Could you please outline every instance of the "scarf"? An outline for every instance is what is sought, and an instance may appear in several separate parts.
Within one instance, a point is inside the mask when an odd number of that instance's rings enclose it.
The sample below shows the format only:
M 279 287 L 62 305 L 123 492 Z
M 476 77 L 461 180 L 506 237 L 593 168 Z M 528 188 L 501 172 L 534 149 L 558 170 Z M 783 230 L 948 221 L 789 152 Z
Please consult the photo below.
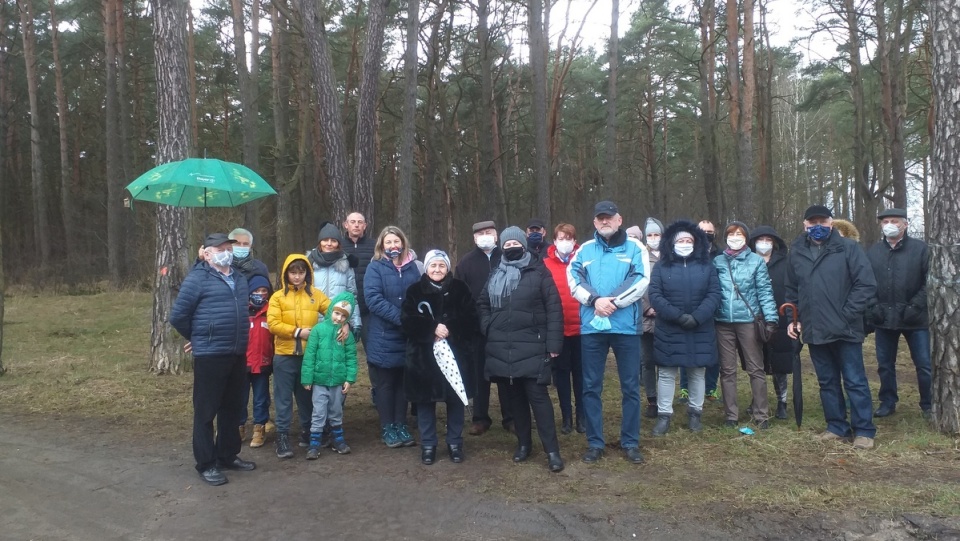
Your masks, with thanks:
M 314 249 L 309 252 L 307 257 L 312 264 L 318 267 L 322 267 L 322 268 L 331 266 L 343 257 L 343 252 L 339 250 L 332 252 L 320 252 Z
M 520 270 L 529 265 L 531 258 L 529 250 L 519 260 L 511 261 L 502 258 L 500 264 L 490 277 L 488 282 L 487 289 L 492 307 L 498 309 L 502 307 L 504 298 L 509 297 L 512 292 L 516 289 L 519 283 L 521 275 Z
M 735 251 L 729 248 L 729 247 L 724 250 L 724 254 L 725 254 L 731 258 L 735 258 L 747 248 L 748 247 L 744 246 L 745 247 Z

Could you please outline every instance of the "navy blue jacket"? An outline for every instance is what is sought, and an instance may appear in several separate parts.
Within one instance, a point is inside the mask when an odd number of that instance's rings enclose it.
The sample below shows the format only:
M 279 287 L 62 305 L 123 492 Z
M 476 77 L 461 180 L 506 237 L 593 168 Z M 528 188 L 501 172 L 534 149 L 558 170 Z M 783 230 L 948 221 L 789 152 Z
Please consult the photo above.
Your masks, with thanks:
M 371 262 L 374 254 L 376 241 L 365 234 L 354 243 L 348 236 L 344 236 L 342 244 L 342 250 L 355 258 L 350 262 L 356 265 L 355 272 L 358 293 L 357 300 L 361 316 L 367 316 L 369 312 L 364 295 L 364 279 L 366 270 Z
M 661 243 L 661 259 L 654 267 L 649 289 L 650 302 L 656 313 L 654 343 L 656 363 L 661 366 L 690 368 L 711 366 L 718 363 L 718 354 L 715 331 L 714 315 L 721 301 L 721 289 L 716 270 L 710 259 L 707 237 L 694 223 L 679 220 L 667 228 L 663 235 Z M 674 238 L 682 230 L 694 235 L 694 252 L 685 259 L 674 254 Z M 677 321 L 684 314 L 691 314 L 698 324 L 693 330 L 683 330 Z
M 887 329 L 908 330 L 924 329 L 929 327 L 926 284 L 929 267 L 929 249 L 923 241 L 905 235 L 895 247 L 890 246 L 886 239 L 882 239 L 867 250 L 867 256 L 872 266 L 877 282 L 876 303 L 868 313 L 868 318 L 875 327 Z
M 405 366 L 406 350 L 406 337 L 401 326 L 401 307 L 406 293 L 410 286 L 418 282 L 422 272 L 415 258 L 408 261 L 399 270 L 388 258 L 372 261 L 367 267 L 363 283 L 365 300 L 370 313 L 368 328 L 368 338 L 364 345 L 368 363 L 384 368 L 396 368 Z
M 246 355 L 249 322 L 248 315 L 248 283 L 243 274 L 235 270 L 232 274 L 236 286 L 232 290 L 216 269 L 205 262 L 198 262 L 185 279 L 171 311 L 169 322 L 184 338 L 191 342 L 194 357 L 237 355 Z

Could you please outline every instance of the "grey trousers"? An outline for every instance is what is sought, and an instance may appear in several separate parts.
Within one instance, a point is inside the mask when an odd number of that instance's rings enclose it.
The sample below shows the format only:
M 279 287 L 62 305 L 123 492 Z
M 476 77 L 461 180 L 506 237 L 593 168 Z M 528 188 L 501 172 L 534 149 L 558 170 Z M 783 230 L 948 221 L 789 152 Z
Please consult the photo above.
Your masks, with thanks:
M 312 385 L 312 400 L 313 408 L 311 424 L 311 433 L 318 433 L 323 432 L 324 428 L 328 423 L 332 427 L 341 426 L 343 421 L 343 410 L 344 396 L 342 392 L 342 386 L 330 386 Z
M 745 365 L 745 369 L 749 376 L 752 394 L 753 408 L 752 412 L 753 420 L 759 423 L 769 418 L 768 392 L 766 375 L 764 371 L 762 344 L 757 339 L 754 323 L 727 323 L 717 322 L 716 333 L 720 359 L 720 377 L 726 420 L 738 421 L 739 412 L 737 402 L 737 371 L 740 353 L 742 353 Z

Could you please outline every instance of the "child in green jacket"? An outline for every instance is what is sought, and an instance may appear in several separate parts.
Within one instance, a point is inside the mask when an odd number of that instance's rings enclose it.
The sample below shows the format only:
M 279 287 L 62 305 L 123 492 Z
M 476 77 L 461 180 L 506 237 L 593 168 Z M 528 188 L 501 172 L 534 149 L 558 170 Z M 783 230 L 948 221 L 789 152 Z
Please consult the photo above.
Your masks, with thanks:
M 349 319 L 355 307 L 355 298 L 350 292 L 343 292 L 334 298 L 323 321 L 313 328 L 308 340 L 301 372 L 301 382 L 305 389 L 312 391 L 313 411 L 309 446 L 306 457 L 309 461 L 318 458 L 321 446 L 322 432 L 327 423 L 331 427 L 332 447 L 338 454 L 350 453 L 350 447 L 346 444 L 342 427 L 344 398 L 357 377 L 357 360 L 356 343 L 352 333 L 348 333 L 344 343 L 337 340 L 338 331 Z

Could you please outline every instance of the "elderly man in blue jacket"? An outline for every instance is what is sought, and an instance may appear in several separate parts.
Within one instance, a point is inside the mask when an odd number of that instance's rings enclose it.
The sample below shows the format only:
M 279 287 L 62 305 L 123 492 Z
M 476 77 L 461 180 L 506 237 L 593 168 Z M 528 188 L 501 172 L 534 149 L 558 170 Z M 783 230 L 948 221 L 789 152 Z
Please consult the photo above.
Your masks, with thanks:
M 194 358 L 194 377 L 193 400 L 194 409 L 193 448 L 197 470 L 204 481 L 213 486 L 225 484 L 227 480 L 221 469 L 249 471 L 255 469 L 255 463 L 240 459 L 241 441 L 238 428 L 243 406 L 246 376 L 246 350 L 248 339 L 248 284 L 244 275 L 232 269 L 234 241 L 221 232 L 206 236 L 202 249 L 203 261 L 197 263 L 184 280 L 170 315 L 170 323 L 188 342 L 187 351 L 192 351 Z M 213 429 L 213 421 L 216 416 L 218 428 L 216 440 Z
M 568 266 L 567 277 L 571 293 L 580 303 L 583 393 L 588 449 L 583 458 L 584 463 L 595 463 L 602 457 L 605 444 L 603 432 L 601 395 L 607 354 L 612 346 L 617 363 L 622 397 L 621 447 L 627 460 L 636 464 L 642 463 L 644 458 L 639 448 L 640 414 L 639 378 L 641 369 L 640 338 L 642 331 L 642 297 L 647 289 L 651 272 L 647 251 L 641 242 L 628 236 L 622 228 L 622 219 L 615 204 L 609 201 L 601 201 L 594 208 L 594 238 L 583 243 Z

